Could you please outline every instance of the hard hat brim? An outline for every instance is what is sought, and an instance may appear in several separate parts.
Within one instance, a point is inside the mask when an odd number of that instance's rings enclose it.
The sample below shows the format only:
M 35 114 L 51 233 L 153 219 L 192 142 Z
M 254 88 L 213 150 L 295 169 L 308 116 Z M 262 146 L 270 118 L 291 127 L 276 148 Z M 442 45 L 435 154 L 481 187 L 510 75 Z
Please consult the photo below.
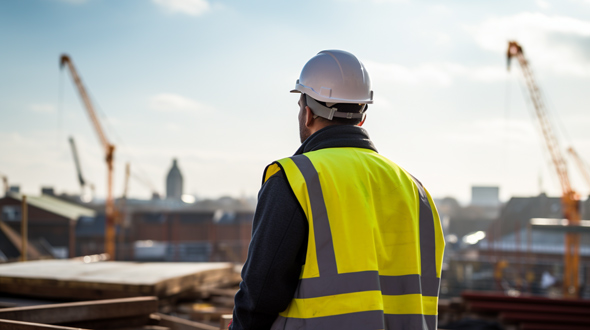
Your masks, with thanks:
M 324 96 L 319 93 L 317 93 L 314 89 L 304 85 L 297 83 L 295 89 L 290 90 L 290 93 L 302 93 L 308 95 L 318 101 L 329 103 L 338 103 L 361 104 L 372 104 L 373 102 L 372 98 L 373 92 L 370 92 L 370 99 L 362 99 L 356 100 L 342 99 Z

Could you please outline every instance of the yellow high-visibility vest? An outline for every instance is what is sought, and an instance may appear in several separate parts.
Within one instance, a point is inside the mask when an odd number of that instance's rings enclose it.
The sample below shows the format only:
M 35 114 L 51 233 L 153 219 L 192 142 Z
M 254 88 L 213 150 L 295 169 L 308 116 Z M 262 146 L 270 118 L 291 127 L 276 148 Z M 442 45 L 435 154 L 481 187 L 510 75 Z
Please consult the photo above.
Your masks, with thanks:
M 282 169 L 310 224 L 306 258 L 294 298 L 273 324 L 272 329 L 403 329 L 436 330 L 438 299 L 443 253 L 445 243 L 438 214 L 431 197 L 418 181 L 396 164 L 372 150 L 361 148 L 327 148 L 280 160 L 268 166 L 263 177 L 264 182 Z

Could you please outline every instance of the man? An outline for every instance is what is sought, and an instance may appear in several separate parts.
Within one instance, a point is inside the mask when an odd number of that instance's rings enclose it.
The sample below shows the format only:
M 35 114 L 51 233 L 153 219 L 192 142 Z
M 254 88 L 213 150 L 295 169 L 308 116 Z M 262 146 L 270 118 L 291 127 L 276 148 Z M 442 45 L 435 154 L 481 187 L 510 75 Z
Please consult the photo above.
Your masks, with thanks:
M 320 52 L 305 65 L 293 92 L 299 93 L 299 126 L 302 145 L 294 156 L 274 162 L 266 168 L 253 223 L 253 231 L 247 260 L 243 268 L 240 289 L 236 295 L 232 329 L 404 329 L 435 330 L 439 288 L 444 242 L 439 218 L 431 198 L 419 182 L 397 165 L 379 154 L 363 128 L 367 106 L 374 101 L 368 74 L 363 65 L 354 55 L 344 51 L 330 50 Z

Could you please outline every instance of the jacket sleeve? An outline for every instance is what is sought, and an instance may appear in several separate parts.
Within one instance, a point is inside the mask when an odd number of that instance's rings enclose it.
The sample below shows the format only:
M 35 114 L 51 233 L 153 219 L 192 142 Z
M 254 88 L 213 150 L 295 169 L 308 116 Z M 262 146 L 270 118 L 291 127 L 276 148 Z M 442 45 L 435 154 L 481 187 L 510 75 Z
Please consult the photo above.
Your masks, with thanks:
M 252 237 L 249 247 L 247 260 L 243 267 L 240 288 L 236 295 L 231 330 L 254 329 L 261 330 L 270 328 L 280 312 L 286 309 L 293 297 L 298 284 L 300 273 L 305 260 L 308 232 L 308 225 L 305 215 L 281 170 L 268 179 L 263 185 L 259 193 L 258 202 L 253 221 Z

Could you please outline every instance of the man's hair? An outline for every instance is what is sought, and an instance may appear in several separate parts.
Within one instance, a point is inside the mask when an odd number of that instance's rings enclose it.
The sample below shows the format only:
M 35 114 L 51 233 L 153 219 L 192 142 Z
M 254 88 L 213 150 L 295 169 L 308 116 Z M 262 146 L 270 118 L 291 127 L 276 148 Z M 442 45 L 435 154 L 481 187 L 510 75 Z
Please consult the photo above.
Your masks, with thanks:
M 365 107 L 364 113 L 368 110 L 368 105 L 359 104 L 339 103 L 333 105 L 328 107 L 325 102 L 315 100 L 320 104 L 329 108 L 338 108 L 337 112 L 342 112 L 346 113 L 348 112 L 357 113 L 361 110 L 364 105 Z M 363 118 L 353 118 L 349 119 L 345 118 L 334 117 L 330 120 L 322 117 L 318 117 L 325 121 L 334 125 L 357 125 L 361 122 Z

